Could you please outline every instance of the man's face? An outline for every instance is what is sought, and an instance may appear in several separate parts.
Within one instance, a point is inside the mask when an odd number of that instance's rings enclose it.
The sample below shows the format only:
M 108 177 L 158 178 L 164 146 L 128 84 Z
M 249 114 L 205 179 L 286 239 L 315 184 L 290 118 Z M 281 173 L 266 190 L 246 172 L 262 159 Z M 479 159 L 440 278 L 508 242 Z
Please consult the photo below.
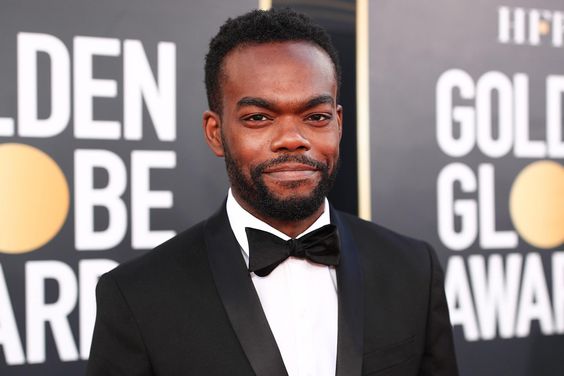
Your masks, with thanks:
M 342 109 L 336 103 L 337 88 L 333 64 L 327 54 L 317 46 L 306 42 L 283 42 L 242 46 L 229 53 L 224 60 L 222 80 L 223 113 L 218 119 L 221 145 L 216 149 L 212 146 L 216 154 L 225 157 L 228 174 L 234 194 L 242 204 L 261 216 L 282 220 L 297 220 L 309 217 L 320 207 L 331 186 L 337 171 L 342 119 Z

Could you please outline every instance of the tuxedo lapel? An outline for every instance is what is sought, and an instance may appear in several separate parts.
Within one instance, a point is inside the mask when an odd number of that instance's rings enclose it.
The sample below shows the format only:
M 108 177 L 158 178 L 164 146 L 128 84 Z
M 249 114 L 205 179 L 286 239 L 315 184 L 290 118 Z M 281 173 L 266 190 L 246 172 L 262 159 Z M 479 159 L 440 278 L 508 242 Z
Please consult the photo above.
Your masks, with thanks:
M 331 207 L 331 220 L 338 228 L 341 246 L 341 257 L 337 272 L 338 296 L 338 336 L 336 376 L 352 376 L 361 375 L 363 354 L 363 321 L 364 317 L 362 273 L 357 249 L 348 229 L 335 210 Z
M 213 216 L 209 218 L 205 225 L 205 238 L 211 270 L 220 296 L 230 321 L 240 343 L 251 365 L 257 376 L 288 376 L 278 348 L 241 254 L 240 248 L 231 230 L 224 204 L 221 209 Z M 357 249 L 349 231 L 335 210 L 331 209 L 331 220 L 338 228 L 341 246 L 341 259 L 336 271 L 338 288 L 338 336 L 336 376 L 350 376 L 361 375 L 363 348 L 363 320 L 364 312 L 361 268 Z
M 257 376 L 284 376 L 288 375 L 274 337 L 272 333 L 242 256 L 240 248 L 230 227 L 224 203 L 220 210 L 213 216 L 209 218 L 205 225 L 205 238 L 211 270 L 220 296 L 230 321 L 240 343 L 254 371 Z

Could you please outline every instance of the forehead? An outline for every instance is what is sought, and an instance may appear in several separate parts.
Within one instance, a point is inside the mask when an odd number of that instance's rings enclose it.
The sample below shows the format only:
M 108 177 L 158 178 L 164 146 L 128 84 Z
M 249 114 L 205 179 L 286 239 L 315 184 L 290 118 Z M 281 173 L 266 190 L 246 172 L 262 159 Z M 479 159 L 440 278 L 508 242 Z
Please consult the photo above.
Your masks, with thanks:
M 224 101 L 234 95 L 238 97 L 249 96 L 268 97 L 286 94 L 291 94 L 300 91 L 306 96 L 325 94 L 335 97 L 337 88 L 335 70 L 333 63 L 327 53 L 317 45 L 303 41 L 293 41 L 289 42 L 280 42 L 242 45 L 229 53 L 224 60 L 222 72 L 222 84 Z

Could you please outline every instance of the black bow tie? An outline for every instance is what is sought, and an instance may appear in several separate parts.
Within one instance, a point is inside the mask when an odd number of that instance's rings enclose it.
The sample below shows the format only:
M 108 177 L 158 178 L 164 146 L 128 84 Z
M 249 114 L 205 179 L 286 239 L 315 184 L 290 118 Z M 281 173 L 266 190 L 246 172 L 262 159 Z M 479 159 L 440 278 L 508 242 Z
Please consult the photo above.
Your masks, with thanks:
M 247 235 L 249 246 L 249 271 L 254 273 L 259 276 L 264 277 L 271 273 L 278 265 L 291 256 L 300 258 L 304 258 L 313 262 L 331 266 L 335 266 L 339 264 L 339 238 L 336 226 L 330 224 L 313 231 L 297 239 L 291 239 L 286 241 L 268 232 L 252 228 L 245 228 Z

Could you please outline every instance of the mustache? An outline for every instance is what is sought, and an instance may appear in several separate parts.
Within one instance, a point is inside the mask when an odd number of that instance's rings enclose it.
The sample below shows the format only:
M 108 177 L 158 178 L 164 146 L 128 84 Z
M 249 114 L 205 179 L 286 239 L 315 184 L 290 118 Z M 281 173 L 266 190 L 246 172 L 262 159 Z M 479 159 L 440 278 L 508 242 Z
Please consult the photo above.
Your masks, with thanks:
M 324 163 L 308 157 L 303 155 L 297 155 L 285 154 L 270 160 L 261 163 L 256 166 L 252 169 L 252 176 L 258 176 L 263 173 L 266 169 L 274 167 L 281 164 L 290 162 L 298 163 L 310 166 L 324 173 L 328 173 L 329 167 Z

